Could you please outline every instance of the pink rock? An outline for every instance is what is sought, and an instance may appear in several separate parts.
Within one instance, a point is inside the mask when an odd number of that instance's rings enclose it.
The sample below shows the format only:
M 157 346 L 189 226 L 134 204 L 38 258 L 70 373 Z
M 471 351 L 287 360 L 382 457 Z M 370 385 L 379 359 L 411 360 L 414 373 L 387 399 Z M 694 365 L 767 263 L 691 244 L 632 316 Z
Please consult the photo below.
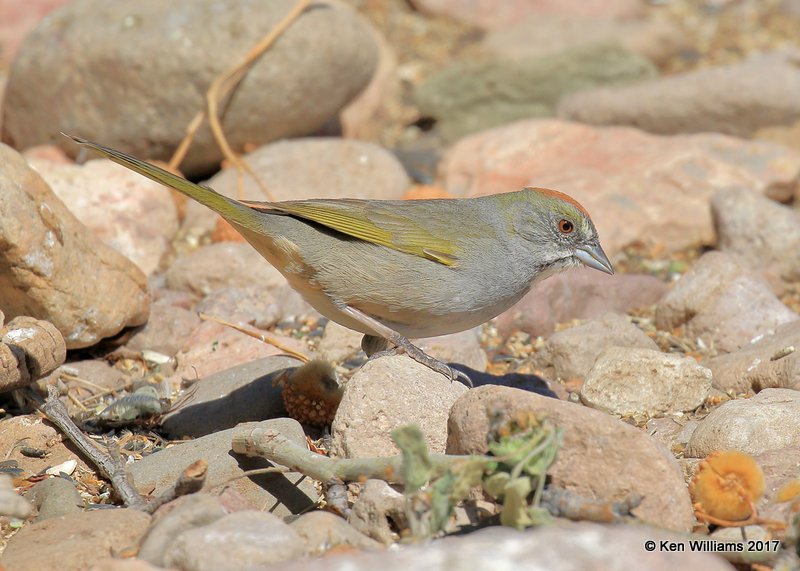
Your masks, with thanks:
M 657 302 L 668 291 L 668 285 L 652 276 L 631 274 L 610 276 L 593 270 L 580 268 L 563 273 L 548 279 L 539 285 L 516 305 L 497 318 L 497 328 L 502 335 L 507 335 L 519 329 L 535 336 L 546 336 L 554 330 L 556 324 L 574 319 L 591 319 L 612 311 L 624 313 L 634 308 L 648 306 Z
M 32 158 L 26 155 L 28 162 L 43 178 L 74 215 L 100 239 L 135 263 L 147 275 L 151 275 L 158 267 L 162 258 L 169 251 L 171 242 L 178 230 L 178 217 L 175 203 L 169 192 L 160 185 L 106 159 L 92 160 L 83 165 L 68 163 L 58 158 L 57 163 L 45 158 Z M 36 156 L 55 154 L 48 147 L 41 147 Z
M 412 4 L 422 12 L 449 16 L 483 28 L 493 29 L 514 23 L 524 18 L 536 15 L 555 15 L 623 19 L 637 17 L 643 13 L 643 3 L 638 0 L 504 0 L 499 2 L 495 0 L 412 0 Z
M 709 206 L 711 196 L 719 189 L 732 186 L 743 186 L 781 201 L 789 200 L 794 192 L 800 167 L 800 153 L 770 143 L 743 140 L 716 134 L 673 136 L 654 136 L 631 128 L 615 127 L 595 127 L 554 120 L 526 120 L 482 132 L 461 140 L 446 155 L 439 169 L 447 190 L 458 196 L 471 196 L 516 190 L 527 185 L 554 188 L 572 195 L 589 210 L 598 229 L 605 251 L 611 255 L 635 241 L 662 244 L 670 251 L 713 241 L 714 235 Z
M 34 28 L 39 21 L 51 11 L 69 2 L 71 0 L 26 0 L 22 3 L 18 0 L 0 0 L 0 43 L 0 68 L 4 67 L 11 63 L 20 45 L 28 32 Z

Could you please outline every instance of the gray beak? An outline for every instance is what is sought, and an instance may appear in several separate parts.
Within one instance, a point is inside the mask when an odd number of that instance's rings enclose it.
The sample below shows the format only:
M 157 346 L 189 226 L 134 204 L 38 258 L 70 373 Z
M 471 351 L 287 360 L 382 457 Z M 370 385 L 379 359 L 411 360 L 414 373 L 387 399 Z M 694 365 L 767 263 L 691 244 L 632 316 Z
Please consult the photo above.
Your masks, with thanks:
M 577 247 L 574 254 L 577 259 L 586 266 L 603 272 L 612 275 L 614 274 L 614 270 L 606 255 L 597 241 L 583 245 Z

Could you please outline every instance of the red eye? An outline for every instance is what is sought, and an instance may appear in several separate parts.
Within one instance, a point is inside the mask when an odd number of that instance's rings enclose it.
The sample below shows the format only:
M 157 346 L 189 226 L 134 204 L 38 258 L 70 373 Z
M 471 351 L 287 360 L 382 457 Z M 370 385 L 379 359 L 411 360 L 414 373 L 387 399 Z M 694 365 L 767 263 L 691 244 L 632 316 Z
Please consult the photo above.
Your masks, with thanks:
M 567 234 L 572 233 L 574 229 L 574 225 L 570 220 L 563 219 L 558 222 L 559 229 L 562 233 Z

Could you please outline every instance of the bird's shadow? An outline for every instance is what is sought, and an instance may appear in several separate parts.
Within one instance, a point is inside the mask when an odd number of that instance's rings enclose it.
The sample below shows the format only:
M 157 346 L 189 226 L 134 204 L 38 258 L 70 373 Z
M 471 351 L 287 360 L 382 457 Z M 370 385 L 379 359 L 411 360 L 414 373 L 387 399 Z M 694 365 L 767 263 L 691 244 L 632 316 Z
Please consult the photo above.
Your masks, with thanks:
M 550 388 L 548 382 L 543 378 L 533 374 L 509 373 L 502 375 L 494 375 L 476 370 L 462 364 L 456 363 L 448 363 L 449 366 L 466 374 L 472 382 L 474 388 L 486 385 L 493 385 L 509 387 L 535 393 L 540 395 L 559 399 L 558 395 Z

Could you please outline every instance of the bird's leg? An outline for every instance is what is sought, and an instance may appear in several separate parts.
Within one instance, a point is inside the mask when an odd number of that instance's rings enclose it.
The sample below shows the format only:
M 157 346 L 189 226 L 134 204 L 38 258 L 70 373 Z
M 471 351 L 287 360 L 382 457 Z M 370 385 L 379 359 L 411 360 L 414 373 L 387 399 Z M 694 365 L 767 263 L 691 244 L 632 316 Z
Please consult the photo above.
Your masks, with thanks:
M 371 356 L 375 356 L 379 353 L 386 354 L 395 354 L 399 351 L 405 352 L 412 359 L 443 375 L 452 381 L 458 380 L 473 388 L 472 380 L 464 373 L 450 367 L 441 361 L 430 356 L 417 346 L 411 343 L 409 339 L 361 311 L 343 303 L 337 303 L 338 309 L 349 316 L 372 330 L 379 336 L 387 340 L 395 346 L 396 350 L 385 353 L 386 349 L 380 347 L 372 338 L 377 336 L 366 336 L 362 341 L 362 348 L 366 343 L 368 349 L 379 349 Z

